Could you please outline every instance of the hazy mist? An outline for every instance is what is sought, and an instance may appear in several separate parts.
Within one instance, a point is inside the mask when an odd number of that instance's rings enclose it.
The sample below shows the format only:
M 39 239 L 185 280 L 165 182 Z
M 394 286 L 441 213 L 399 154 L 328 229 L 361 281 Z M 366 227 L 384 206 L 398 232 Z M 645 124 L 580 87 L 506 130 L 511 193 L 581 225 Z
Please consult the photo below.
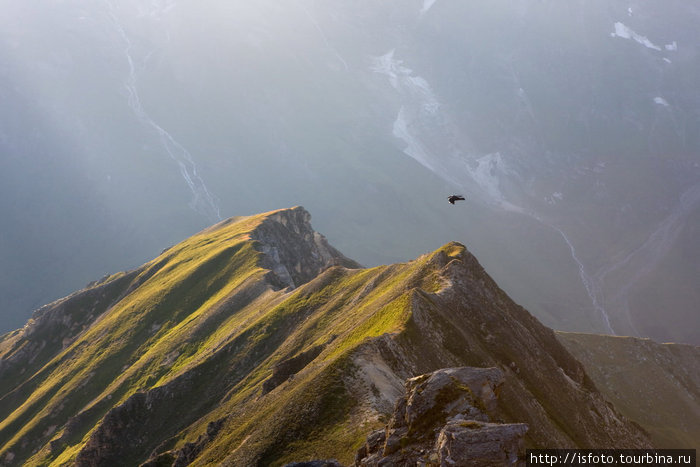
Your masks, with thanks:
M 700 87 L 700 5 L 683 1 L 393 1 L 169 1 L 4 0 L 0 28 L 0 333 L 22 326 L 35 309 L 109 273 L 138 266 L 168 246 L 223 218 L 302 204 L 312 213 L 314 227 L 346 255 L 368 266 L 414 258 L 452 240 L 463 242 L 514 300 L 556 329 L 644 336 L 663 341 L 700 342 Z M 467 201 L 451 207 L 444 198 L 454 192 L 466 195 Z

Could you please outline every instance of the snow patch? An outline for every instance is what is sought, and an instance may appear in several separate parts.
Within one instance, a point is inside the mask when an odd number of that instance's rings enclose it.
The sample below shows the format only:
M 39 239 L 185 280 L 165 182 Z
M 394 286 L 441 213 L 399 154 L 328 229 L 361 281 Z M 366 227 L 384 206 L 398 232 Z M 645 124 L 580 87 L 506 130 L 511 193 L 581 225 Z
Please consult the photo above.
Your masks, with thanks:
M 430 162 L 430 158 L 426 150 L 420 140 L 411 133 L 407 119 L 405 108 L 402 106 L 393 125 L 393 129 L 392 134 L 397 138 L 402 140 L 407 145 L 403 150 L 404 153 L 411 157 L 430 170 L 435 172 L 435 169 Z
M 496 152 L 482 156 L 474 160 L 472 165 L 468 165 L 468 170 L 471 176 L 474 180 L 489 196 L 497 201 L 502 205 L 506 203 L 505 199 L 500 186 L 500 176 L 498 175 L 509 172 L 500 152 Z
M 424 0 L 422 10 L 421 8 L 420 14 L 421 16 L 425 14 L 436 2 L 438 0 Z
M 549 196 L 545 196 L 545 200 L 548 204 L 553 205 L 557 203 L 558 201 L 562 201 L 564 197 L 562 193 L 560 192 L 554 192 Z
M 671 42 L 673 43 L 667 44 L 665 45 L 665 49 L 668 51 L 677 51 L 678 49 L 677 42 L 675 41 Z
M 193 196 L 189 207 L 212 220 L 221 220 L 220 210 L 216 197 L 210 192 L 202 178 L 198 175 L 196 164 L 190 152 L 148 114 L 142 104 L 137 84 L 137 72 L 136 61 L 132 55 L 132 43 L 130 38 L 116 14 L 116 9 L 111 0 L 105 0 L 111 22 L 123 43 L 123 53 L 128 65 L 128 74 L 125 80 L 124 85 L 127 95 L 127 102 L 139 122 L 145 127 L 154 132 L 159 138 L 163 149 L 178 166 L 182 177 L 188 186 Z M 163 7 L 162 11 L 167 12 L 175 3 L 171 2 Z M 157 2 L 153 2 L 152 6 L 156 12 L 160 6 Z
M 403 101 L 410 103 L 400 108 L 393 125 L 392 134 L 407 145 L 402 151 L 433 172 L 438 173 L 436 165 L 436 159 L 430 155 L 429 151 L 419 137 L 421 130 L 429 122 L 434 122 L 439 110 L 440 105 L 429 83 L 422 77 L 414 75 L 413 71 L 404 65 L 403 61 L 395 58 L 395 48 L 384 55 L 372 58 L 371 70 L 387 77 L 391 85 L 398 93 L 404 97 Z M 439 174 L 446 176 L 445 172 Z
M 400 60 L 396 58 L 396 50 L 393 49 L 383 55 L 370 57 L 370 70 L 386 77 L 402 103 L 393 124 L 392 135 L 404 143 L 403 152 L 434 173 L 457 186 L 465 185 L 465 175 L 471 179 L 467 184 L 472 187 L 476 184 L 485 198 L 507 211 L 516 212 L 524 212 L 522 208 L 508 201 L 504 192 L 505 184 L 511 179 L 517 176 L 517 171 L 509 169 L 500 153 L 467 155 L 456 142 L 445 157 L 437 157 L 437 151 L 445 152 L 444 142 L 455 140 L 449 121 L 440 113 L 441 105 L 427 80 L 417 75 Z M 528 104 L 524 89 L 521 98 Z
M 669 106 L 669 104 L 664 98 L 660 97 L 656 97 L 653 99 L 654 103 L 667 107 Z
M 406 82 L 411 90 L 419 97 L 422 102 L 422 109 L 431 114 L 435 114 L 439 108 L 439 104 L 433 93 L 428 82 L 423 78 L 419 76 L 406 77 Z
M 387 76 L 393 88 L 397 90 L 405 93 L 416 100 L 421 103 L 422 109 L 430 114 L 435 114 L 439 108 L 439 103 L 434 93 L 427 80 L 419 76 L 414 76 L 412 70 L 403 65 L 403 60 L 399 60 L 394 57 L 395 49 L 393 49 L 386 54 L 378 57 L 372 57 L 372 63 L 371 70 L 377 73 Z
M 600 315 L 607 329 L 612 335 L 616 335 L 611 325 L 608 314 L 603 306 L 599 303 L 598 298 L 600 292 L 599 288 L 591 276 L 586 271 L 582 262 L 577 256 L 575 248 L 569 239 L 559 227 L 552 225 L 550 226 L 558 231 L 568 246 L 569 247 L 571 256 L 578 266 L 579 270 L 579 275 L 588 295 L 592 302 L 594 308 Z
M 654 50 L 661 51 L 661 47 L 657 46 L 646 37 L 635 32 L 624 24 L 620 22 L 616 22 L 614 26 L 615 26 L 615 31 L 611 33 L 611 37 L 619 37 L 625 39 L 630 39 L 635 41 L 646 47 Z
M 394 59 L 395 48 L 384 55 L 372 58 L 373 62 L 371 69 L 373 71 L 387 76 L 392 86 L 393 87 L 398 90 L 399 86 L 399 76 L 405 76 L 410 75 L 412 71 L 402 65 L 403 61 Z

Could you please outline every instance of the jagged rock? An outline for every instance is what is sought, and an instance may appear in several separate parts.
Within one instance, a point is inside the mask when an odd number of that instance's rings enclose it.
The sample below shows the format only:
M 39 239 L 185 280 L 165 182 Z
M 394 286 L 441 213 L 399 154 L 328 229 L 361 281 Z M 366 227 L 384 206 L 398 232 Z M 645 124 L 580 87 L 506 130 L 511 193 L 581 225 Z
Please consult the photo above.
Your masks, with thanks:
M 510 424 L 490 423 L 490 414 L 497 409 L 499 388 L 505 382 L 503 372 L 496 368 L 482 368 L 463 367 L 442 369 L 431 373 L 408 379 L 406 383 L 406 395 L 397 401 L 393 415 L 385 430 L 372 432 L 367 438 L 367 442 L 356 452 L 355 466 L 371 467 L 389 465 L 438 464 L 442 466 L 477 465 L 481 466 L 513 464 L 523 452 L 523 437 L 529 427 L 525 424 Z
M 476 368 L 464 367 L 443 369 L 428 375 L 424 375 L 409 379 L 406 384 L 407 395 L 405 413 L 395 413 L 395 418 L 403 417 L 407 425 L 409 434 L 414 436 L 426 428 L 428 424 L 432 425 L 449 417 L 454 417 L 484 421 L 488 419 L 486 412 L 495 408 L 496 403 L 496 392 L 504 381 L 504 374 L 496 368 Z
M 401 448 L 402 440 L 405 439 L 405 430 L 390 430 L 386 438 L 383 450 L 383 455 L 388 456 L 396 452 Z
M 382 446 L 383 446 L 386 440 L 386 430 L 376 430 L 370 434 L 367 438 L 366 447 L 368 452 L 374 452 L 378 450 Z
M 455 465 L 484 466 L 525 465 L 524 461 L 518 457 L 524 452 L 523 437 L 529 427 L 525 424 L 499 424 L 460 420 L 454 420 L 447 423 L 440 432 L 435 447 L 440 465 Z
M 260 242 L 260 249 L 266 255 L 265 264 L 274 274 L 282 286 L 294 288 L 314 278 L 322 271 L 330 266 L 339 265 L 352 268 L 361 267 L 358 263 L 346 257 L 328 243 L 323 235 L 313 230 L 310 223 L 311 215 L 301 205 L 293 208 L 277 211 L 266 218 L 251 234 L 251 238 Z
M 386 432 L 385 428 L 380 430 L 377 430 L 371 433 L 367 437 L 366 443 L 359 448 L 355 457 L 355 463 L 358 464 L 364 459 L 368 458 L 371 453 L 375 453 L 373 457 L 378 457 L 386 442 Z
M 227 419 L 223 418 L 214 422 L 210 422 L 207 426 L 207 431 L 199 436 L 195 442 L 187 443 L 181 448 L 173 451 L 168 451 L 151 457 L 148 461 L 141 464 L 141 467 L 158 467 L 162 466 L 183 467 L 189 465 L 216 436 Z
M 103 419 L 101 424 L 90 437 L 84 448 L 78 454 L 74 463 L 78 466 L 104 465 L 106 463 L 119 463 L 124 457 L 125 446 L 138 445 L 142 443 L 142 431 L 138 429 L 141 425 L 146 425 L 151 415 L 150 407 L 154 401 L 160 399 L 160 394 L 156 395 L 154 390 L 148 393 L 137 393 L 133 395 L 122 404 L 110 410 Z

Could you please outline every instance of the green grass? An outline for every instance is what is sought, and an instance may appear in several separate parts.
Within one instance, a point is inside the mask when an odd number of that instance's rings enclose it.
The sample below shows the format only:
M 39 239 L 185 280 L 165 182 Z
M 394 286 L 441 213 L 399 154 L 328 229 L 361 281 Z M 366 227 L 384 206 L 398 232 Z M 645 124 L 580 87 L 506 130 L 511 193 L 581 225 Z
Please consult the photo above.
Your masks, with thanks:
M 12 451 L 18 459 L 31 459 L 27 465 L 60 465 L 72 461 L 108 411 L 138 392 L 160 387 L 175 388 L 182 409 L 176 420 L 154 431 L 142 426 L 145 440 L 153 447 L 168 438 L 167 449 L 177 449 L 206 431 L 207 423 L 221 419 L 232 420 L 201 457 L 201 462 L 222 462 L 236 447 L 256 461 L 274 466 L 303 457 L 339 457 L 347 463 L 367 432 L 367 427 L 357 424 L 356 403 L 346 389 L 344 379 L 353 372 L 351 355 L 360 345 L 380 336 L 404 331 L 411 317 L 412 290 L 419 288 L 434 293 L 444 286 L 437 270 L 464 249 L 455 243 L 410 263 L 366 269 L 330 268 L 317 278 L 291 292 L 275 291 L 265 284 L 258 243 L 251 240 L 251 231 L 267 218 L 265 214 L 223 222 L 172 247 L 128 278 L 128 292 L 65 349 L 57 352 L 25 382 L 31 390 L 18 400 L 0 424 L 0 457 Z M 275 364 L 322 344 L 324 349 L 292 378 L 261 397 L 261 384 L 271 375 Z M 70 417 L 80 414 L 81 425 L 68 435 L 63 428 Z M 41 447 L 63 435 L 64 447 L 56 453 Z M 101 284 L 124 280 L 125 275 L 114 275 Z M 49 434 L 46 427 L 56 424 L 57 430 Z M 159 413 L 167 409 L 157 404 L 153 409 Z
M 154 368 L 175 345 L 187 340 L 186 334 L 220 301 L 251 276 L 261 276 L 264 271 L 258 266 L 260 255 L 249 240 L 249 233 L 265 216 L 254 216 L 233 224 L 197 235 L 170 249 L 143 268 L 143 272 L 133 281 L 141 284 L 86 331 L 68 348 L 56 354 L 32 379 L 32 390 L 0 424 L 0 433 L 3 444 L 0 455 L 11 450 L 17 457 L 27 454 L 17 443 L 22 439 L 48 440 L 44 433 L 48 417 L 60 426 L 72 415 L 95 404 L 106 395 L 112 396 L 112 404 L 125 399 L 135 391 L 153 386 L 168 376 L 183 371 L 204 348 L 201 342 L 191 342 L 173 367 L 166 372 Z M 123 274 L 116 274 L 91 288 L 122 278 Z M 71 299 L 77 303 L 90 290 Z M 202 332 L 200 338 L 212 339 L 210 332 Z M 160 379 L 153 377 L 162 372 Z

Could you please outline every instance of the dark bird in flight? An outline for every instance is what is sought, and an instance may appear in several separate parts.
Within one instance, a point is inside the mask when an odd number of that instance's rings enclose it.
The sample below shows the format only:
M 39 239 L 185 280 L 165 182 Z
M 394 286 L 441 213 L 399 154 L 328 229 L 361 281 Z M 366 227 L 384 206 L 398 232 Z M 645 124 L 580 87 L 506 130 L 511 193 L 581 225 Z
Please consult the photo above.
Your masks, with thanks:
M 460 195 L 452 195 L 447 198 L 449 202 L 450 203 L 454 205 L 455 203 L 455 201 L 461 200 L 465 200 L 465 197 L 464 197 Z

